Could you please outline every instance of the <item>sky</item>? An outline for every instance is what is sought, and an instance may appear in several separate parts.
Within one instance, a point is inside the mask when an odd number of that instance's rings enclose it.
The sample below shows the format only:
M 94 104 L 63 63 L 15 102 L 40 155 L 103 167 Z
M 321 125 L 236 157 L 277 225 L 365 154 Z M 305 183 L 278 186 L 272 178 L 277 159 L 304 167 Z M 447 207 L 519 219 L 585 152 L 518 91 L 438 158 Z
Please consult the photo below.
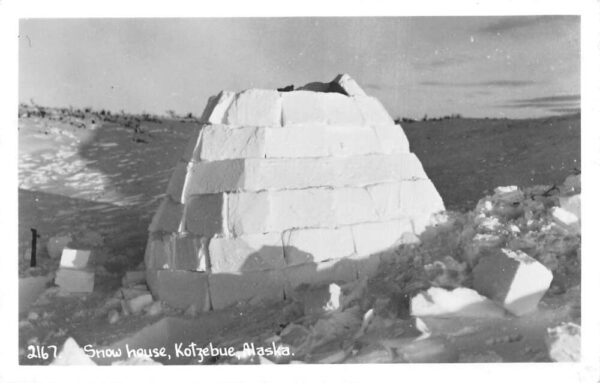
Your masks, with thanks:
M 201 115 L 209 97 L 223 90 L 239 91 L 250 88 L 272 89 L 292 84 L 299 86 L 315 81 L 330 81 L 339 73 L 349 73 L 369 94 L 378 98 L 394 118 L 421 118 L 460 114 L 466 117 L 494 117 L 525 118 L 578 112 L 580 103 L 580 18 L 576 16 L 465 16 L 461 17 L 343 17 L 241 18 L 21 19 L 19 25 L 19 101 L 57 107 L 90 107 L 118 112 L 165 114 L 168 109 L 183 114 Z

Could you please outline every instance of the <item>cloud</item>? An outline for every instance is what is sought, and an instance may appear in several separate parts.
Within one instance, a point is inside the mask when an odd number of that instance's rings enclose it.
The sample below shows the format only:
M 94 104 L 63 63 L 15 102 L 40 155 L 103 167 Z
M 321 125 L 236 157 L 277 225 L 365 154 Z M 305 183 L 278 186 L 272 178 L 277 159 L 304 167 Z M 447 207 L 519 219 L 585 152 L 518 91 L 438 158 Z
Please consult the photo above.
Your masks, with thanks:
M 569 102 L 580 101 L 581 96 L 577 94 L 578 95 L 559 95 L 533 98 L 516 100 L 513 102 L 518 103 L 544 103 L 551 102 L 549 103 L 560 102 Z
M 502 108 L 523 109 L 542 109 L 553 112 L 564 113 L 575 113 L 580 112 L 580 95 L 576 94 L 569 95 L 557 95 L 540 97 L 536 97 L 524 99 L 516 99 L 498 106 Z
M 523 87 L 532 85 L 537 84 L 537 82 L 528 80 L 494 80 L 492 81 L 470 82 L 454 82 L 432 81 L 424 81 L 420 82 L 420 85 L 430 86 L 445 87 L 512 87 Z
M 579 22 L 579 16 L 507 16 L 478 29 L 478 32 L 485 34 L 501 34 L 511 32 L 515 30 L 538 26 L 539 25 L 547 23 L 564 22 L 571 22 L 575 21 Z
M 372 83 L 366 83 L 361 86 L 366 89 L 376 90 L 380 90 L 384 87 L 378 84 Z

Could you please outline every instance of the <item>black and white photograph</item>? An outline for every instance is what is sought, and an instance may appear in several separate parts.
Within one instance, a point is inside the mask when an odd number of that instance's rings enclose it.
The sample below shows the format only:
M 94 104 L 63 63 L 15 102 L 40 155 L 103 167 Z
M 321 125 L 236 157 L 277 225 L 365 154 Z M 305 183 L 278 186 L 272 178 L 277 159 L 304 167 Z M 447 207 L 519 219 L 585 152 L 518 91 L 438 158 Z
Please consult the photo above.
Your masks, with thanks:
M 587 50 L 586 20 L 581 10 L 512 9 L 503 13 L 471 3 L 476 14 L 396 12 L 372 14 L 213 14 L 197 11 L 172 15 L 48 14 L 18 12 L 10 38 L 15 47 L 16 91 L 9 105 L 12 155 L 15 198 L 11 250 L 3 253 L 12 282 L 4 284 L 5 293 L 14 294 L 15 310 L 6 326 L 18 344 L 4 350 L 16 370 L 33 368 L 39 379 L 58 366 L 104 366 L 99 372 L 134 365 L 132 376 L 160 373 L 176 366 L 196 366 L 191 376 L 223 371 L 242 380 L 241 365 L 258 365 L 257 375 L 276 370 L 280 380 L 294 380 L 292 370 L 319 365 L 363 365 L 376 372 L 378 366 L 461 365 L 464 371 L 497 364 L 583 367 L 577 381 L 599 381 L 600 356 L 584 352 L 585 338 L 598 333 L 594 302 L 597 280 L 581 283 L 597 250 L 581 243 L 594 237 L 594 179 L 600 161 L 585 159 L 586 150 L 600 151 L 600 143 L 584 133 L 594 112 L 585 93 L 594 79 L 585 77 Z M 597 11 L 598 3 L 580 2 Z

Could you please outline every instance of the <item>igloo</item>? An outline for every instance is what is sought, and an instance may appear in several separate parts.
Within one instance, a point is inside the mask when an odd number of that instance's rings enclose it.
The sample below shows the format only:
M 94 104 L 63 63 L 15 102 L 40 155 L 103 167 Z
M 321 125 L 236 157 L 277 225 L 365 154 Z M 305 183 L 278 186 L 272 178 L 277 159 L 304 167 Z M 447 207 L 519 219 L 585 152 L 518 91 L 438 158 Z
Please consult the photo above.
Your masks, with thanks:
M 224 91 L 210 98 L 201 118 L 201 125 L 193 135 L 171 177 L 166 194 L 151 222 L 145 260 L 148 285 L 155 296 L 173 306 L 183 308 L 194 305 L 200 310 L 220 309 L 243 300 L 283 300 L 301 283 L 347 282 L 373 273 L 377 266 L 380 253 L 393 246 L 412 240 L 429 225 L 434 214 L 444 210 L 443 201 L 414 153 L 410 153 L 408 141 L 401 127 L 395 123 L 378 100 L 366 94 L 349 75 L 339 75 L 331 83 L 312 83 L 293 91 L 251 89 L 237 93 Z

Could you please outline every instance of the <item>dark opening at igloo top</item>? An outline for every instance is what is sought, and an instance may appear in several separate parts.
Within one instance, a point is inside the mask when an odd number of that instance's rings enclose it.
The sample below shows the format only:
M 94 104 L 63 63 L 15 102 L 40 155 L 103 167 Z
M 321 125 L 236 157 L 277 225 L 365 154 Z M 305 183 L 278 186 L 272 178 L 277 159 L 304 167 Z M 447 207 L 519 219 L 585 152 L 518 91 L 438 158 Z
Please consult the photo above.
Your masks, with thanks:
M 276 89 L 280 92 L 284 92 L 299 91 L 299 90 L 316 92 L 323 93 L 337 93 L 342 94 L 347 96 L 351 96 L 355 95 L 347 89 L 344 85 L 346 82 L 350 81 L 354 82 L 348 75 L 344 74 L 339 74 L 330 82 L 311 82 L 303 86 L 297 87 L 293 85 L 289 85 Z

